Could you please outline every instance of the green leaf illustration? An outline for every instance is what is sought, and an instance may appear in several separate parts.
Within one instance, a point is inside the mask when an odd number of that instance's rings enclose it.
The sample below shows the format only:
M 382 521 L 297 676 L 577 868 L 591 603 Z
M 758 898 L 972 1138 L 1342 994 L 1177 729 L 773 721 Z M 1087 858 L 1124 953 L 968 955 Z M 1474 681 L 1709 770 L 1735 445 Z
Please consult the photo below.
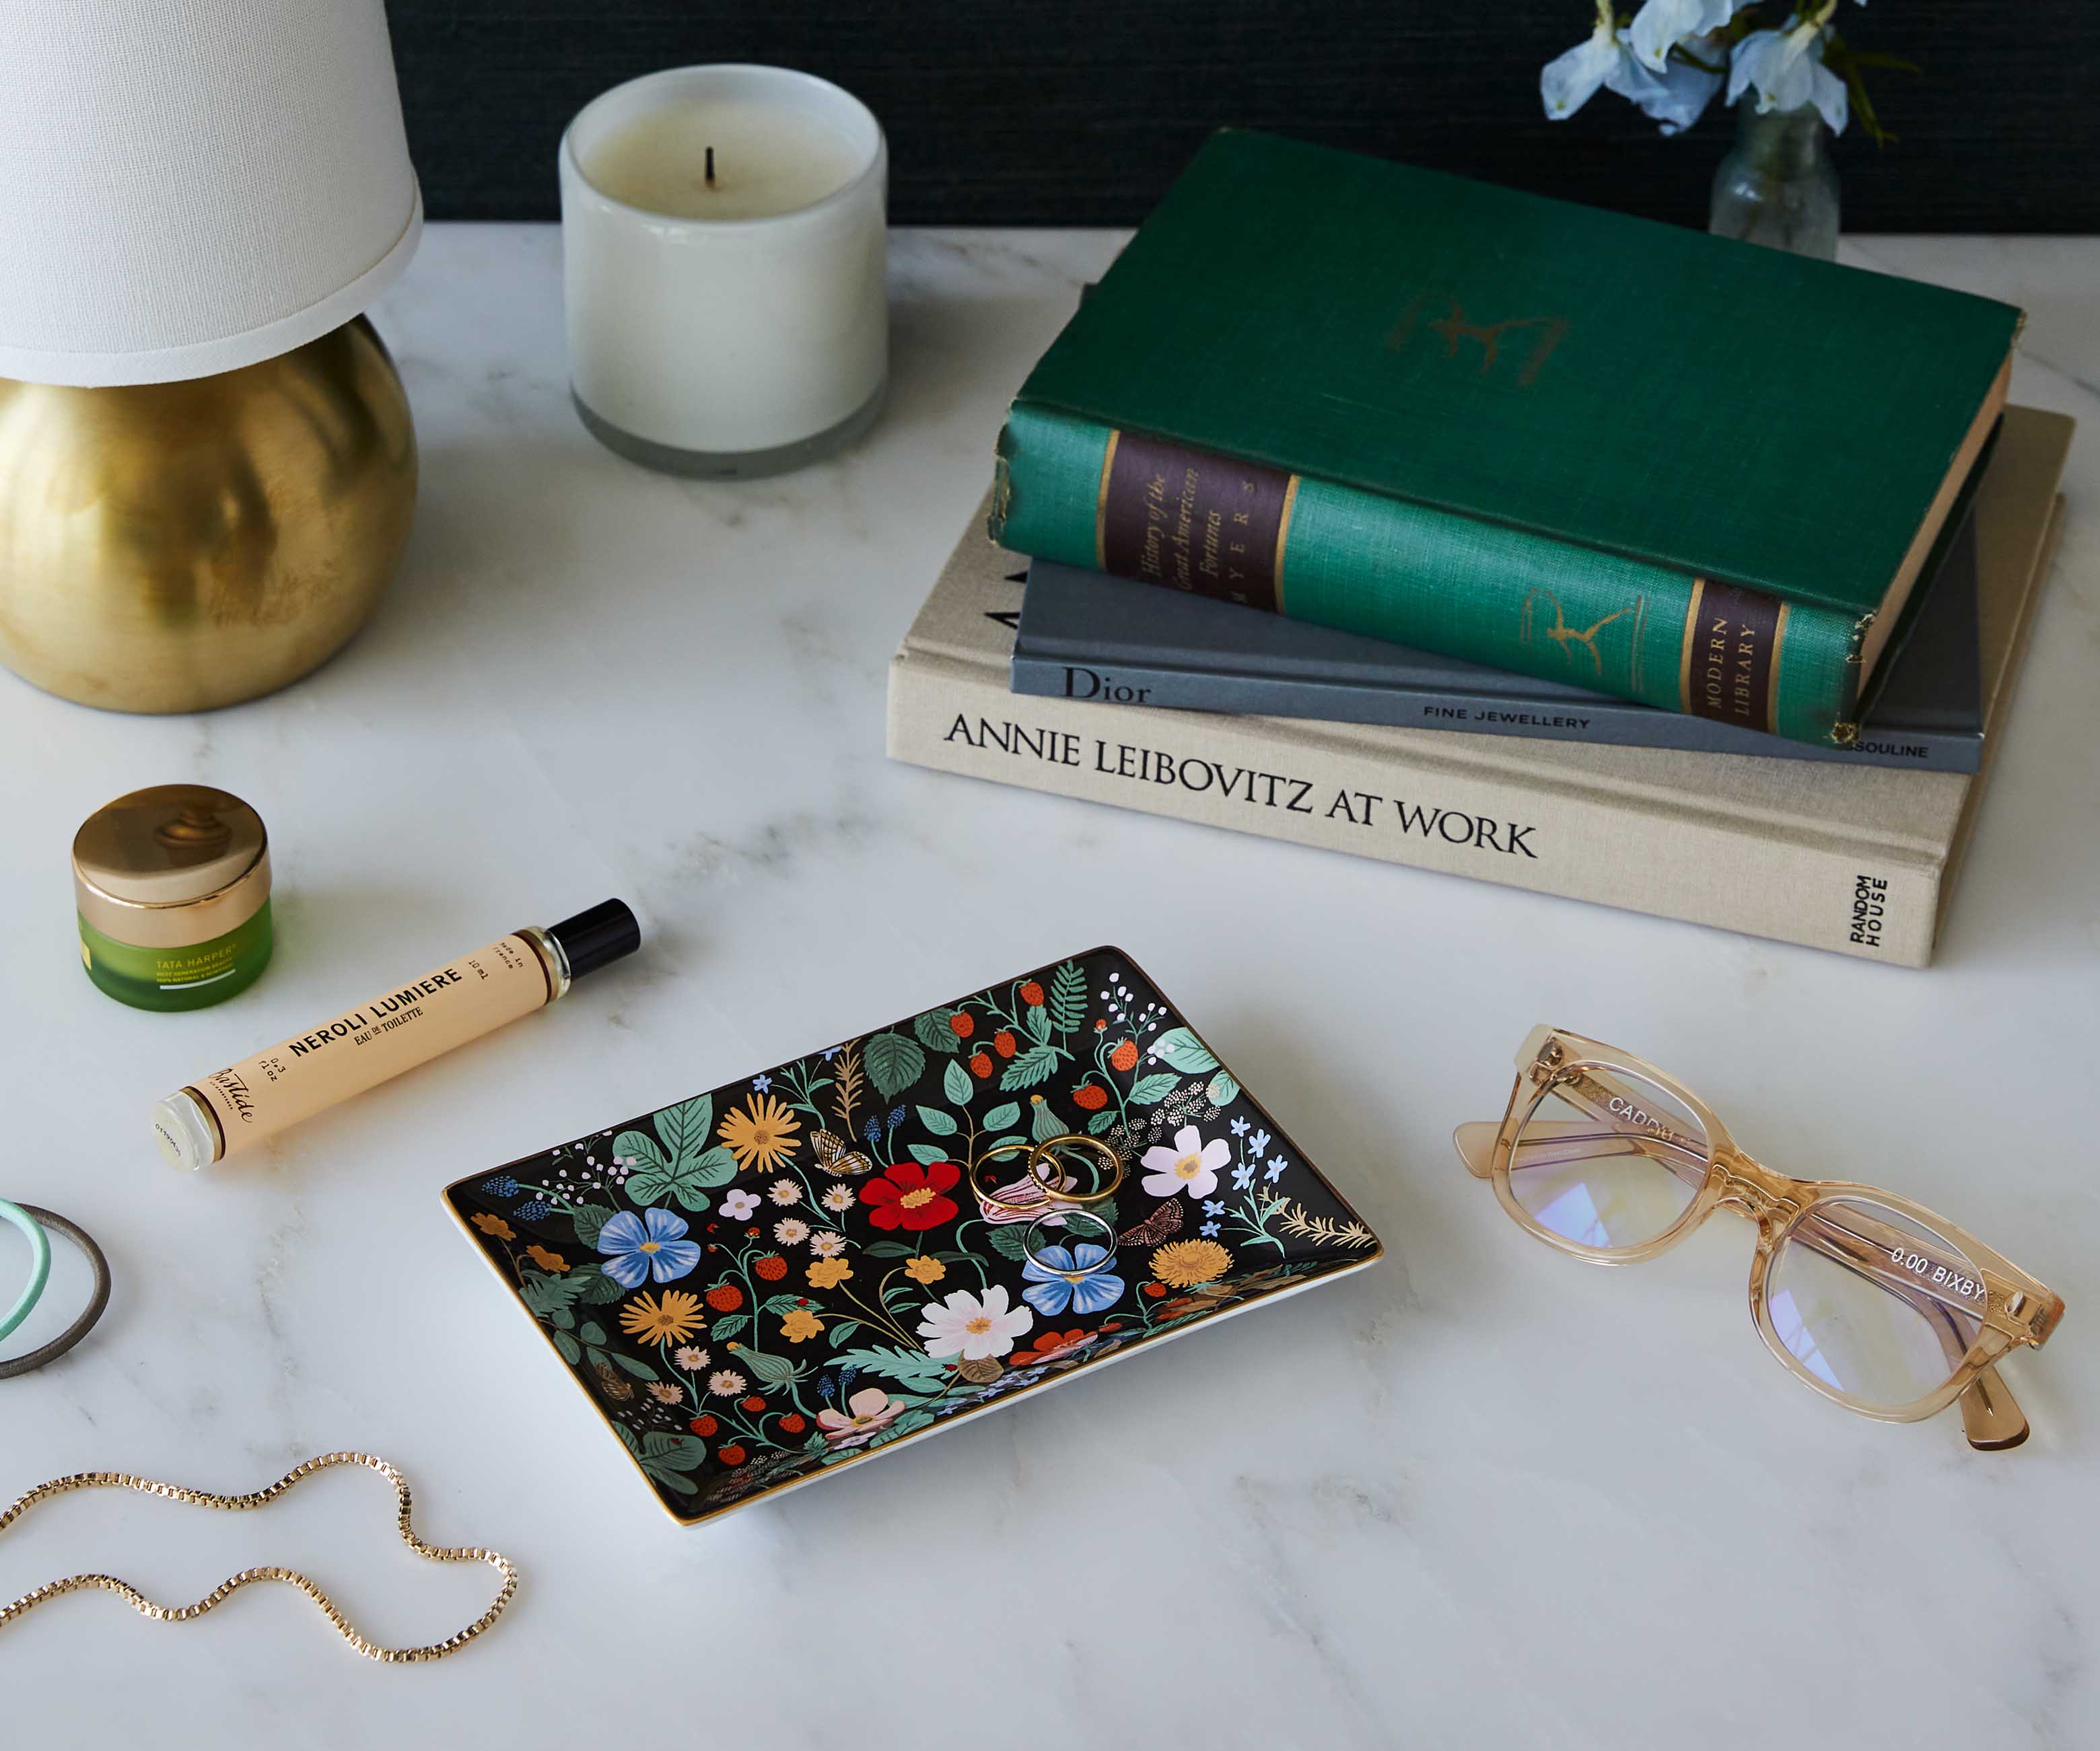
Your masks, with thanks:
M 603 1224 L 616 1213 L 610 1207 L 595 1205 L 580 1205 L 570 1211 L 577 1241 L 586 1246 L 596 1247 Z
M 1167 1064 L 1186 1075 L 1203 1074 L 1219 1069 L 1219 1062 L 1189 1028 L 1175 1028 L 1160 1035 L 1147 1049 L 1147 1055 Z
M 999 1105 L 984 1115 L 983 1127 L 989 1133 L 1005 1131 L 1017 1123 L 1020 1117 L 1020 1105 L 1017 1103 L 1009 1101 Z
M 643 1381 L 652 1382 L 661 1378 L 650 1365 L 618 1352 L 612 1352 L 611 1359 L 621 1369 L 634 1378 Z
M 1088 1122 L 1087 1128 L 1089 1134 L 1098 1136 L 1107 1130 L 1115 1122 L 1117 1115 L 1112 1111 L 1105 1109 L 1095 1114 Z
M 567 1279 L 582 1286 L 575 1299 L 580 1304 L 602 1305 L 617 1301 L 624 1292 L 618 1283 L 605 1275 L 594 1265 L 587 1264 L 572 1268 Z
M 1048 1043 L 1051 1031 L 1051 1019 L 1044 1006 L 1032 1006 L 1025 1012 L 1025 1024 L 1029 1033 L 1039 1044 Z
M 1207 1096 L 1212 1104 L 1223 1107 L 1238 1097 L 1242 1089 L 1236 1078 L 1228 1071 L 1221 1069 L 1207 1087 Z
M 1035 1046 L 1021 1053 L 1008 1064 L 1001 1078 L 999 1086 L 1003 1092 L 1032 1087 L 1048 1079 L 1055 1070 L 1058 1056 L 1054 1048 L 1046 1046 Z
M 575 1337 L 567 1332 L 557 1330 L 551 1332 L 550 1335 L 556 1348 L 567 1363 L 573 1366 L 580 1363 L 582 1354 L 581 1348 Z
M 712 1121 L 711 1096 L 703 1095 L 658 1112 L 652 1121 L 666 1152 L 674 1159 L 696 1157 L 707 1149 L 708 1132 Z M 615 1153 L 622 1153 L 615 1139 Z
M 835 1365 L 858 1368 L 861 1372 L 895 1379 L 911 1388 L 930 1388 L 938 1385 L 948 1372 L 950 1361 L 891 1346 L 860 1347 L 840 1353 L 832 1359 Z
M 859 1250 L 864 1256 L 877 1258 L 906 1258 L 915 1255 L 920 1249 L 911 1244 L 898 1241 L 879 1241 L 864 1246 Z
M 582 1299 L 585 1281 L 580 1279 L 580 1273 L 558 1274 L 527 1272 L 520 1276 L 519 1297 L 534 1314 L 545 1317 Z
M 1058 1030 L 1068 1034 L 1077 1031 L 1084 1022 L 1086 1008 L 1086 979 L 1083 970 L 1074 960 L 1061 964 L 1052 976 L 1048 1005 Z
M 960 1061 L 951 1059 L 944 1067 L 942 1077 L 943 1091 L 948 1100 L 959 1106 L 967 1105 L 974 1091 L 971 1077 L 966 1073 Z
M 863 1061 L 868 1074 L 885 1099 L 893 1100 L 918 1078 L 925 1067 L 924 1052 L 911 1040 L 893 1031 L 870 1037 L 863 1050 Z
M 595 1321 L 584 1322 L 578 1334 L 585 1343 L 596 1346 L 603 1346 L 609 1339 L 603 1327 Z
M 676 1468 L 691 1469 L 704 1462 L 707 1454 L 704 1444 L 693 1436 L 659 1431 L 646 1433 L 641 1439 L 640 1454 Z
M 945 1110 L 920 1105 L 916 1111 L 921 1124 L 931 1134 L 945 1136 L 955 1135 L 959 1128 L 957 1120 Z
M 913 1030 L 920 1042 L 929 1049 L 948 1054 L 959 1053 L 964 1044 L 950 1025 L 950 1017 L 955 1012 L 946 1008 L 940 1008 L 922 1013 L 913 1019 Z
M 1133 1105 L 1147 1105 L 1155 1104 L 1171 1094 L 1179 1085 L 1180 1078 L 1171 1072 L 1156 1072 L 1139 1078 L 1132 1087 L 1128 1098 Z
M 861 1328 L 862 1321 L 854 1319 L 843 1319 L 833 1321 L 827 1326 L 827 1334 L 834 1347 L 845 1343 Z
M 1018 1221 L 995 1226 L 990 1231 L 990 1238 L 993 1249 L 1007 1259 L 1017 1262 L 1025 1260 L 1027 1255 L 1025 1244 L 1027 1225 Z
M 908 1146 L 908 1151 L 915 1161 L 924 1166 L 950 1158 L 948 1153 L 936 1145 L 915 1142 Z
M 748 1322 L 748 1316 L 740 1312 L 718 1317 L 709 1325 L 709 1336 L 712 1340 L 720 1342 L 734 1337 L 742 1331 Z

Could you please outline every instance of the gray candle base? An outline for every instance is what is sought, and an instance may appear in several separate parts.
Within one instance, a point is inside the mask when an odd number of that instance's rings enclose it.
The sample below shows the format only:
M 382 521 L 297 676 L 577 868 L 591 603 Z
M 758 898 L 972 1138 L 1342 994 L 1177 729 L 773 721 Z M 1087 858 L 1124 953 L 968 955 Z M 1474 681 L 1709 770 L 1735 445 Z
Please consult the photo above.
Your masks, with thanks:
M 719 479 L 748 479 L 792 472 L 825 459 L 849 447 L 865 434 L 877 419 L 886 390 L 886 377 L 865 404 L 840 422 L 808 438 L 772 448 L 743 452 L 711 452 L 687 450 L 638 436 L 615 425 L 594 412 L 572 389 L 571 399 L 583 425 L 598 440 L 616 454 L 655 471 L 691 478 Z

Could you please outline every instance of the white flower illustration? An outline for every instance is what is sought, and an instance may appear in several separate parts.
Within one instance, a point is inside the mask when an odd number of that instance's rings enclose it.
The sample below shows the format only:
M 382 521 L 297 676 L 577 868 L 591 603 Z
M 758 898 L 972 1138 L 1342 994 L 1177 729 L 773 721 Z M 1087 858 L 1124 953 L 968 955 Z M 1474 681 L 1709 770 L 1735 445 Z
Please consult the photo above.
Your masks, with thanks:
M 1218 1171 L 1231 1159 L 1231 1145 L 1220 1137 L 1205 1143 L 1195 1126 L 1185 1126 L 1176 1132 L 1172 1146 L 1156 1145 L 1145 1152 L 1141 1165 L 1149 1171 L 1142 1182 L 1143 1189 L 1156 1197 L 1170 1197 L 1183 1193 L 1197 1200 L 1208 1197 L 1216 1189 Z
M 1012 1350 L 1016 1339 L 1032 1328 L 1035 1315 L 1028 1306 L 1011 1307 L 1005 1286 L 994 1284 L 981 1297 L 965 1290 L 954 1291 L 943 1302 L 927 1303 L 917 1329 L 929 1356 L 938 1357 L 955 1356 L 969 1361 L 1002 1356 Z

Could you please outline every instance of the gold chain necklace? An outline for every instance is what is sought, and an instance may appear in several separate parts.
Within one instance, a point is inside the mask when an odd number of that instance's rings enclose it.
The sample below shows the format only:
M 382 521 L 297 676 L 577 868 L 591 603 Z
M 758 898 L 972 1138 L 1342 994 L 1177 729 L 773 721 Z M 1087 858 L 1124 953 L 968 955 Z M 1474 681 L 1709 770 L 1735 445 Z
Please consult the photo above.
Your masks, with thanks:
M 314 1473 L 340 1465 L 361 1465 L 377 1472 L 393 1484 L 398 1500 L 397 1524 L 401 1538 L 417 1556 L 436 1562 L 479 1561 L 495 1568 L 503 1577 L 501 1588 L 488 1610 L 474 1623 L 438 1643 L 411 1648 L 383 1648 L 364 1638 L 316 1583 L 295 1570 L 273 1565 L 251 1568 L 232 1576 L 195 1603 L 173 1608 L 157 1604 L 117 1577 L 82 1573 L 47 1583 L 0 1608 L 0 1630 L 45 1601 L 78 1590 L 98 1589 L 115 1594 L 148 1618 L 161 1621 L 186 1621 L 202 1616 L 249 1582 L 273 1580 L 290 1585 L 309 1597 L 355 1652 L 375 1661 L 390 1663 L 435 1661 L 457 1651 L 487 1630 L 508 1608 L 519 1584 L 517 1568 L 499 1552 L 479 1548 L 441 1548 L 426 1543 L 412 1531 L 410 1489 L 403 1474 L 383 1458 L 345 1450 L 311 1458 L 262 1490 L 242 1495 L 214 1494 L 127 1474 L 105 1471 L 77 1474 L 46 1483 L 23 1494 L 0 1515 L 0 1533 L 34 1505 L 56 1496 L 85 1489 L 120 1488 L 217 1509 L 238 1511 L 262 1507 Z

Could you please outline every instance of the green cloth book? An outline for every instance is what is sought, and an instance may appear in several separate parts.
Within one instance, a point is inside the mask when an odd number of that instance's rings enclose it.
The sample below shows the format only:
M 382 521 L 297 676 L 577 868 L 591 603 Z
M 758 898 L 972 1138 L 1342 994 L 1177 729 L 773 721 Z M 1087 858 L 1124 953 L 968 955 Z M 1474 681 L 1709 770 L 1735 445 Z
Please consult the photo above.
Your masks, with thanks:
M 1878 660 L 2002 408 L 2021 312 L 2003 303 L 1316 146 L 1229 130 L 1211 139 L 1028 377 L 1001 432 L 991 534 L 1008 548 L 1808 741 L 1849 744 Z

